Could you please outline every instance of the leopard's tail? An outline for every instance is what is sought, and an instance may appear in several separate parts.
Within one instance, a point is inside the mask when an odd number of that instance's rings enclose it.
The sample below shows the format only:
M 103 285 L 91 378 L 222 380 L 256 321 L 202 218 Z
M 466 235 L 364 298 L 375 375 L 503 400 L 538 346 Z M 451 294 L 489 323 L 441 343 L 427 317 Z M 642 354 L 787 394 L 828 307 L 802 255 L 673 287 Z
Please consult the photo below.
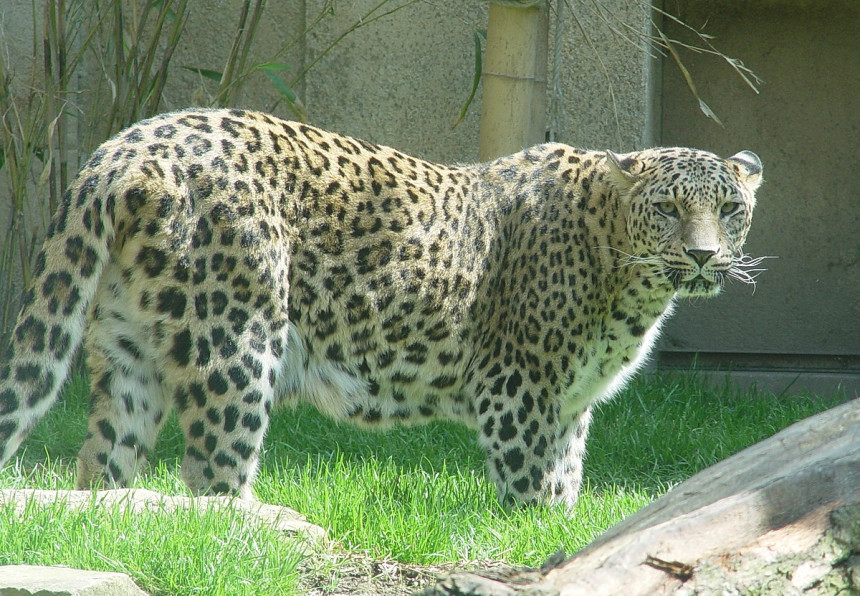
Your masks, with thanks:
M 109 188 L 111 182 L 96 175 L 95 164 L 105 154 L 97 152 L 65 193 L 62 202 L 49 227 L 47 237 L 35 263 L 32 280 L 23 297 L 23 305 L 10 335 L 8 348 L 0 357 L 0 466 L 10 459 L 31 430 L 55 402 L 68 374 L 74 355 L 82 342 L 86 316 L 109 258 L 111 246 L 114 240 L 115 200 Z

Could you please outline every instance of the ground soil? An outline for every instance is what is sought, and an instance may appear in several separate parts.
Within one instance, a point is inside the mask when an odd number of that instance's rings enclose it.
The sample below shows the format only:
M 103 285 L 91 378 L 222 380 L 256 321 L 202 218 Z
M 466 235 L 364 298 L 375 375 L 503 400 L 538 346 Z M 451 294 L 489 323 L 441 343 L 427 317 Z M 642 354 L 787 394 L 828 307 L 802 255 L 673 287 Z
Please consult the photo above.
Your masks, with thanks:
M 299 568 L 302 575 L 301 591 L 311 596 L 377 596 L 381 594 L 388 596 L 407 596 L 435 583 L 441 578 L 455 572 L 499 567 L 503 564 L 490 561 L 451 563 L 436 565 L 416 565 L 400 563 L 395 561 L 375 559 L 352 553 L 313 554 L 304 561 Z

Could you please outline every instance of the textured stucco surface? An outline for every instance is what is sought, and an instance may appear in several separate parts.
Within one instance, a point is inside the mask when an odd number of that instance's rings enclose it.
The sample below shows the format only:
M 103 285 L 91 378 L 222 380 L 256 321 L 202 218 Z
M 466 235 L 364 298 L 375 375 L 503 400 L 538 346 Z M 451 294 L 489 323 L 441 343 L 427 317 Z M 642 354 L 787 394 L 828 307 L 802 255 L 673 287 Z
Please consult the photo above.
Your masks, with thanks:
M 310 120 L 319 126 L 391 146 L 416 156 L 437 161 L 469 162 L 476 160 L 481 97 L 478 93 L 464 121 L 456 129 L 452 126 L 471 89 L 474 70 L 474 31 L 486 26 L 487 5 L 478 1 L 442 0 L 409 4 L 399 0 L 392 1 L 379 11 L 371 12 L 379 0 L 355 0 L 335 3 L 335 11 L 307 35 L 307 62 L 320 59 L 309 73 L 306 82 L 306 99 Z M 306 0 L 309 22 L 329 3 L 324 0 Z M 361 20 L 367 23 L 350 33 L 321 58 L 333 40 Z M 372 18 L 400 6 L 404 7 L 370 23 Z
M 561 4 L 560 16 L 555 8 L 551 11 L 550 52 L 550 93 L 557 96 L 559 107 L 557 117 L 553 118 L 551 102 L 549 124 L 557 140 L 578 147 L 624 152 L 653 146 L 655 137 L 654 99 L 651 88 L 651 75 L 659 66 L 656 56 L 640 38 L 630 33 L 630 29 L 650 34 L 651 11 L 645 3 L 634 0 L 619 0 L 610 4 L 584 0 L 574 0 Z
M 159 110 L 167 111 L 189 106 L 209 105 L 217 89 L 216 83 L 202 77 L 191 69 L 223 70 L 236 31 L 243 0 L 220 0 L 216 2 L 188 2 L 189 16 L 184 34 L 171 60 L 168 79 Z M 0 50 L 10 91 L 18 100 L 18 112 L 6 114 L 11 121 L 26 121 L 33 108 L 25 102 L 30 88 L 39 88 L 42 80 L 40 73 L 43 64 L 41 37 L 43 22 L 43 5 L 29 0 L 3 0 L 0 4 Z M 70 82 L 70 93 L 63 97 L 67 113 L 74 116 L 66 119 L 68 169 L 73 174 L 91 151 L 105 139 L 104 125 L 115 74 L 95 52 L 87 52 L 81 61 L 76 74 Z M 249 65 L 272 61 L 284 63 L 290 68 L 283 75 L 287 81 L 300 73 L 303 59 L 304 1 L 270 2 L 260 22 L 248 60 Z M 272 111 L 282 117 L 291 117 L 291 112 L 282 105 L 276 106 L 279 94 L 263 73 L 258 71 L 249 75 L 234 105 Z M 32 202 L 25 210 L 25 227 L 38 245 L 47 227 L 49 214 L 45 189 L 36 187 L 43 163 L 36 159 L 30 183 Z M 12 217 L 11 194 L 6 170 L 0 168 L 0 234 L 6 234 Z M 132 8 L 143 4 L 126 1 L 123 5 L 126 27 L 130 28 L 140 18 Z M 0 293 L 11 292 L 21 294 L 20 273 L 16 271 L 8 288 L 5 279 L 0 280 Z M 150 39 L 147 30 L 141 39 Z M 34 46 L 34 26 L 37 33 Z M 150 14 L 150 24 L 155 18 Z
M 374 12 L 379 0 L 303 0 L 268 4 L 253 45 L 249 63 L 276 61 L 289 65 L 284 78 L 292 82 L 305 65 L 312 65 L 306 77 L 294 82 L 294 88 L 306 106 L 310 123 L 389 145 L 425 158 L 442 161 L 473 161 L 477 155 L 481 88 L 461 125 L 452 126 L 471 89 L 475 59 L 474 33 L 487 27 L 487 1 L 439 0 L 424 2 L 392 0 Z M 572 0 L 550 10 L 549 75 L 556 108 L 546 124 L 554 139 L 580 146 L 624 151 L 650 145 L 653 133 L 647 78 L 654 65 L 642 43 L 622 40 L 612 29 L 646 27 L 650 10 L 637 0 L 620 0 L 608 11 L 587 0 Z M 239 0 L 226 0 L 216 3 L 190 3 L 190 17 L 182 40 L 174 56 L 161 110 L 208 103 L 215 92 L 215 84 L 188 69 L 222 70 L 232 41 L 242 4 Z M 32 52 L 32 4 L 26 0 L 9 0 L 0 11 L 0 23 L 19 90 L 28 79 Z M 76 83 L 82 93 L 74 99 L 82 108 L 81 142 L 88 138 L 90 122 L 98 122 L 103 103 L 93 92 L 108 89 L 110 76 L 93 56 L 86 58 Z M 251 74 L 236 102 L 242 106 L 275 111 L 279 116 L 292 117 L 283 104 L 275 106 L 279 95 L 262 73 Z M 41 28 L 41 13 L 37 10 L 37 26 Z
M 283 74 L 304 103 L 310 123 L 391 146 L 420 157 L 443 162 L 471 162 L 477 159 L 482 91 L 480 87 L 462 123 L 452 127 L 471 90 L 475 61 L 474 32 L 486 29 L 488 6 L 483 0 L 391 1 L 380 6 L 379 0 L 299 0 L 268 4 L 253 43 L 249 64 L 277 61 L 290 67 Z M 610 30 L 646 26 L 649 10 L 638 0 L 618 0 L 609 12 L 589 0 L 571 0 L 550 10 L 549 70 L 550 82 L 547 125 L 547 137 L 574 145 L 623 151 L 652 145 L 653 132 L 647 79 L 653 63 L 643 45 L 622 40 Z M 210 103 L 218 86 L 191 69 L 223 70 L 242 8 L 242 0 L 222 0 L 216 3 L 190 2 L 186 31 L 172 59 L 161 111 Z M 72 171 L 105 136 L 100 130 L 114 75 L 92 52 L 85 57 L 72 84 L 69 111 L 78 115 L 69 127 Z M 33 4 L 28 0 L 7 0 L 0 9 L 0 40 L 12 69 L 12 91 L 23 96 L 34 66 L 40 69 L 42 58 L 33 57 Z M 293 115 L 279 100 L 278 92 L 260 71 L 250 74 L 234 105 L 269 111 L 289 119 Z M 0 225 L 11 217 L 8 201 L 0 201 Z M 131 2 L 124 3 L 128 27 L 136 21 Z M 41 31 L 42 11 L 36 9 L 36 31 Z M 32 214 L 44 227 L 47 211 Z M 8 196 L 2 175 L 0 189 Z M 300 76 L 305 66 L 310 67 L 305 77 Z
M 474 30 L 486 28 L 487 5 L 481 1 L 444 0 L 413 4 L 352 32 L 315 65 L 307 80 L 307 101 L 311 120 L 316 124 L 393 146 L 429 159 L 444 161 L 471 161 L 476 158 L 481 93 L 480 89 L 463 123 L 452 131 L 451 126 L 470 89 L 474 68 Z M 547 115 L 547 129 L 554 139 L 577 146 L 625 151 L 653 145 L 655 134 L 649 75 L 660 66 L 640 39 L 624 40 L 616 32 L 628 26 L 648 31 L 651 10 L 636 0 L 620 0 L 609 10 L 587 0 L 573 0 L 551 10 L 548 54 L 550 110 L 554 94 L 558 108 Z M 307 36 L 307 61 L 311 61 L 327 48 L 330 41 L 372 10 L 374 0 L 358 0 L 337 5 L 337 10 Z M 326 3 L 322 0 L 307 0 L 309 23 Z

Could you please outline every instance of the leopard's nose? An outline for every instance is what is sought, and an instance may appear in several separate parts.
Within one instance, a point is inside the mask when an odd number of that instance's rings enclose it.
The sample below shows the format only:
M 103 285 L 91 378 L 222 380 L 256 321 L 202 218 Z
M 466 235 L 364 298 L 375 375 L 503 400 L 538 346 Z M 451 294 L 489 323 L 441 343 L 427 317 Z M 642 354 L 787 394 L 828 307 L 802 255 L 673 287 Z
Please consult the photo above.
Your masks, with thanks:
M 701 269 L 709 260 L 718 253 L 718 250 L 713 249 L 694 248 L 690 249 L 685 249 L 686 254 L 690 256 Z

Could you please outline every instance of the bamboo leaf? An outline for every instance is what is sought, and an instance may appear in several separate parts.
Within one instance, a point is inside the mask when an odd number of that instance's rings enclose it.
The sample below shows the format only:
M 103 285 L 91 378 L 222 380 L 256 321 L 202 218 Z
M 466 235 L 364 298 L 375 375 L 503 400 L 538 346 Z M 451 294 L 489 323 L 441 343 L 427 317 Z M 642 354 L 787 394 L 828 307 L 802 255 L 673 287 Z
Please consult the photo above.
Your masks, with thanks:
M 276 69 L 261 69 L 262 71 L 282 96 L 289 108 L 298 120 L 304 122 L 308 119 L 306 109 L 289 85 L 277 74 Z
M 297 120 L 301 122 L 307 122 L 307 111 L 305 107 L 302 102 L 298 98 L 293 102 L 287 102 L 288 106 L 293 113 Z
M 216 71 L 208 69 L 199 68 L 186 66 L 182 66 L 183 69 L 193 72 L 203 77 L 220 83 L 223 73 Z
M 706 103 L 705 101 L 698 97 L 699 109 L 709 118 L 713 120 L 718 124 L 722 126 L 723 124 L 716 114 L 713 111 Z
M 473 80 L 471 91 L 456 120 L 451 127 L 456 128 L 463 120 L 475 96 L 482 77 L 482 35 L 480 31 L 474 30 L 475 58 Z M 484 31 L 483 38 L 487 35 Z
M 48 125 L 46 133 L 46 143 L 47 153 L 43 169 L 37 181 L 37 187 L 40 191 L 46 187 L 49 182 L 54 163 L 54 153 L 53 148 L 55 135 L 63 112 L 59 112 L 56 116 Z
M 283 95 L 286 101 L 291 103 L 296 101 L 297 97 L 291 88 L 287 85 L 285 81 L 274 72 L 267 70 L 263 70 L 264 74 L 268 77 L 273 86 Z
M 266 71 L 282 71 L 287 70 L 290 68 L 288 64 L 277 62 L 266 62 L 255 65 L 255 69 Z
M 175 20 L 177 16 L 176 12 L 168 6 L 167 11 L 167 17 L 172 20 Z M 163 0 L 154 0 L 151 4 L 155 9 L 161 10 L 163 4 L 164 4 Z

